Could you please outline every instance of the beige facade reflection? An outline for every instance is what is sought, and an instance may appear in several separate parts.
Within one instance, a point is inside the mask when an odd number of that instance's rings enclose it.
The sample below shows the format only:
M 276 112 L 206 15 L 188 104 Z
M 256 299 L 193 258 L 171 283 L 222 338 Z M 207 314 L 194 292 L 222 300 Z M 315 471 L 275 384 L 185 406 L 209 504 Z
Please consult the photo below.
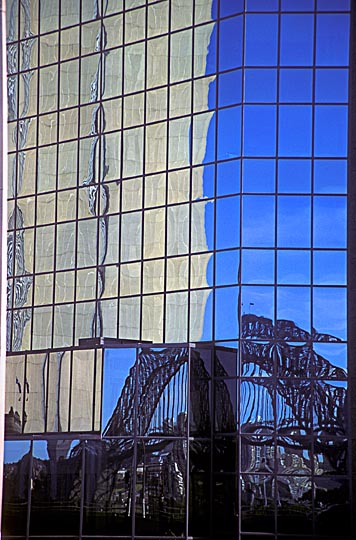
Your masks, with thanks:
M 58 28 L 58 2 L 11 1 L 8 8 L 8 41 L 17 38 L 19 16 L 21 38 L 26 38 L 21 47 L 9 46 L 9 131 L 14 153 L 10 154 L 10 195 L 17 198 L 9 217 L 9 308 L 13 308 L 13 319 L 9 321 L 9 349 L 16 350 L 76 345 L 80 338 L 98 335 L 158 341 L 197 340 L 201 337 L 207 296 L 206 270 L 209 258 L 205 229 L 205 202 L 193 203 L 203 198 L 203 167 L 190 168 L 203 162 L 211 113 L 207 111 L 208 88 L 214 77 L 205 77 L 207 52 L 213 25 L 210 21 L 211 1 L 197 2 L 193 19 L 194 4 L 189 0 L 172 0 L 170 21 L 167 1 L 146 6 L 140 1 L 127 2 L 124 14 L 119 2 L 108 2 L 102 20 L 95 17 L 100 14 L 99 2 L 85 2 L 80 14 L 80 2 L 66 2 L 66 10 L 62 6 L 60 39 Z M 202 26 L 188 28 L 194 20 Z M 168 28 L 177 32 L 168 37 Z

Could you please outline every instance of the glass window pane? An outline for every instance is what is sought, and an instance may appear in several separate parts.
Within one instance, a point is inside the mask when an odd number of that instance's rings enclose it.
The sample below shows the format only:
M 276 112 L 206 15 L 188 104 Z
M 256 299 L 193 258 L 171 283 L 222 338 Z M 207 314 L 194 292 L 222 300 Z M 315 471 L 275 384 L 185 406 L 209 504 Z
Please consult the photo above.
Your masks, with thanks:
M 266 193 L 275 191 L 275 160 L 269 159 L 245 159 L 243 162 L 243 192 L 256 192 Z
M 313 294 L 313 326 L 319 334 L 323 334 L 317 341 L 330 341 L 330 336 L 336 337 L 342 340 L 346 340 L 347 336 L 347 332 L 346 293 L 346 288 L 332 288 L 314 287 Z
M 315 156 L 320 157 L 345 157 L 347 154 L 347 143 L 348 109 L 344 106 L 328 106 L 315 106 Z
M 277 59 L 278 24 L 278 17 L 275 15 L 246 15 L 246 27 L 245 50 L 245 62 L 247 66 L 269 65 L 271 66 L 276 65 Z
M 232 107 L 234 108 L 225 109 L 218 111 L 218 160 L 227 159 L 235 157 L 240 157 L 241 153 L 241 107 Z
M 231 72 L 225 73 L 219 75 L 219 107 L 222 107 L 239 103 L 241 103 L 242 95 L 242 70 L 236 70 Z
M 281 65 L 312 65 L 313 61 L 313 46 L 314 24 L 314 15 L 297 15 L 282 15 L 281 26 L 281 54 L 280 61 Z
M 311 160 L 298 160 L 284 159 L 278 161 L 278 191 L 288 193 L 311 193 Z
M 348 70 L 344 69 L 316 69 L 316 89 L 315 100 L 321 102 L 348 102 Z
M 312 108 L 308 106 L 295 106 L 290 105 L 286 106 L 280 106 L 279 113 L 279 132 L 278 151 L 280 156 L 292 157 L 295 156 L 307 156 L 311 155 L 312 125 Z
M 269 247 L 274 246 L 275 240 L 275 218 L 274 214 L 275 208 L 274 196 L 244 196 L 243 201 L 242 242 L 245 247 Z
M 244 0 L 234 0 L 232 3 L 231 0 L 220 0 L 220 16 L 223 17 L 235 14 L 236 13 L 242 12 L 244 8 Z
M 278 0 L 247 0 L 247 4 L 246 9 L 248 11 L 273 11 L 278 10 Z
M 277 266 L 278 272 L 277 281 L 281 284 L 310 284 L 311 278 L 311 264 L 310 253 L 309 251 L 295 250 L 279 250 L 277 254 Z
M 215 290 L 215 334 L 214 338 L 217 340 L 234 339 L 238 338 L 238 297 L 239 287 L 230 287 L 228 288 L 220 288 Z
M 240 197 L 230 197 L 228 198 L 218 199 L 216 202 L 216 249 L 223 249 L 235 247 L 238 247 L 240 242 L 240 225 L 239 221 L 240 209 Z
M 2 533 L 10 532 L 14 535 L 26 535 L 27 521 L 27 508 L 29 488 L 31 450 L 30 441 L 16 441 L 6 441 L 4 444 L 4 460 L 3 485 Z
M 232 69 L 237 67 L 241 67 L 242 63 L 242 16 L 233 17 L 233 18 L 221 21 L 220 25 L 219 62 L 219 70 L 222 71 Z
M 317 193 L 346 193 L 347 185 L 347 160 L 315 160 L 314 165 L 314 191 Z
M 242 286 L 241 303 L 242 321 L 249 322 L 258 323 L 261 317 L 262 327 L 267 324 L 268 328 L 274 319 L 275 307 L 274 291 L 276 290 L 271 286 Z M 254 337 L 262 338 L 266 336 L 259 335 Z M 265 318 L 270 319 L 269 323 L 264 320 Z M 256 324 L 258 329 L 260 325 Z
M 313 11 L 314 9 L 314 0 L 282 0 L 282 6 L 281 4 L 282 11 Z
M 244 116 L 244 142 L 243 152 L 245 156 L 274 156 L 276 148 L 276 106 L 266 106 L 262 105 L 256 106 L 249 105 L 245 107 Z
M 74 535 L 79 533 L 80 505 L 80 500 L 82 456 L 82 450 L 79 441 L 53 439 L 48 441 L 34 441 L 33 446 L 33 487 L 31 491 L 31 501 L 30 532 L 31 536 L 36 534 L 50 537 L 54 529 L 58 535 Z
M 132 521 L 130 517 L 132 513 L 132 499 L 130 495 L 133 490 L 133 466 L 134 444 L 131 439 L 109 439 L 105 441 L 97 441 L 95 446 L 97 450 L 94 452 L 90 441 L 85 449 L 85 465 L 84 476 L 86 480 L 84 496 L 83 534 L 95 534 L 99 536 L 116 535 L 119 529 L 121 535 L 131 538 Z
M 279 196 L 278 201 L 278 247 L 310 247 L 311 237 L 311 203 L 309 197 Z
M 307 287 L 279 287 L 277 290 L 277 313 L 276 318 L 280 320 L 286 320 L 291 321 L 299 328 L 309 333 L 311 332 L 311 290 Z
M 290 102 L 295 103 L 302 102 L 307 103 L 312 101 L 313 85 L 313 73 L 311 69 L 280 69 L 280 91 L 279 98 L 280 102 Z
M 230 161 L 217 164 L 217 196 L 233 194 L 240 192 L 240 160 Z
M 270 250 L 242 250 L 242 283 L 253 284 L 266 284 L 274 282 L 274 251 Z
M 245 92 L 244 94 L 246 102 L 276 102 L 277 88 L 277 71 L 273 69 L 267 69 L 262 68 L 258 69 L 245 69 Z
M 217 252 L 215 258 L 216 256 L 216 285 L 224 285 L 237 284 L 238 280 L 238 274 L 240 254 L 236 249 L 231 251 Z
M 346 11 L 350 9 L 350 0 L 317 0 L 317 9 L 321 11 L 342 11 L 346 10 Z
M 347 221 L 346 210 L 346 202 L 345 197 L 326 197 L 315 197 L 314 200 L 314 247 L 335 248 L 342 248 L 346 247 L 346 225 Z
M 136 349 L 105 349 L 104 358 L 103 393 L 102 418 L 102 430 L 103 434 L 108 436 L 131 435 L 135 433 L 136 428 L 135 411 L 132 405 L 129 410 L 122 410 L 120 398 L 128 392 L 135 393 L 135 379 L 131 367 L 133 370 L 136 360 Z
M 323 14 L 317 16 L 316 52 L 316 64 L 328 66 L 348 65 L 349 59 L 349 16 L 338 14 Z
M 323 285 L 346 285 L 347 269 L 346 251 L 314 251 L 313 278 L 314 284 Z

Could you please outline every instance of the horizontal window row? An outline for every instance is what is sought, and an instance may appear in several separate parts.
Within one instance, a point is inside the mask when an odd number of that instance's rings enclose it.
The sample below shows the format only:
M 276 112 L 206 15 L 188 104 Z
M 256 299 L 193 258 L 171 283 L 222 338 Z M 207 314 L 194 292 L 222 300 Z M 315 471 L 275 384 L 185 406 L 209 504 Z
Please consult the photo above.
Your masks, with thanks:
M 189 459 L 178 464 L 174 461 L 175 451 L 184 449 L 184 442 L 177 441 L 175 446 L 163 439 L 152 440 L 132 441 L 110 439 L 106 441 L 63 440 L 60 459 L 55 453 L 60 441 L 8 441 L 5 445 L 4 490 L 4 525 L 16 535 L 24 534 L 27 528 L 34 539 L 36 534 L 50 536 L 55 525 L 56 532 L 76 538 L 83 532 L 95 537 L 131 538 L 132 526 L 142 539 L 144 534 L 150 534 L 149 538 L 174 537 L 186 538 L 184 530 L 205 539 L 211 531 L 232 538 L 237 526 L 236 508 L 242 508 L 242 531 L 271 533 L 276 530 L 288 536 L 291 521 L 296 524 L 296 530 L 305 535 L 313 532 L 328 533 L 328 537 L 341 539 L 340 533 L 347 535 L 349 531 L 349 487 L 347 478 L 329 474 L 329 478 L 310 474 L 309 464 L 315 456 L 302 447 L 280 448 L 281 469 L 278 475 L 269 473 L 269 457 L 274 449 L 268 443 L 257 450 L 255 457 L 252 447 L 249 453 L 252 464 L 251 470 L 243 473 L 240 479 L 235 475 L 211 471 L 209 465 L 212 452 L 209 444 L 199 442 L 189 444 Z M 222 461 L 231 461 L 234 451 L 234 442 L 227 439 L 220 449 L 214 445 L 215 467 Z M 304 470 L 304 475 L 283 474 L 291 462 L 290 470 L 296 470 L 296 460 Z M 330 518 L 336 510 L 343 519 L 332 528 Z M 215 505 L 213 516 L 208 510 L 211 504 Z M 242 500 L 238 502 L 237 493 L 241 489 Z M 257 468 L 265 469 L 265 474 L 256 472 Z M 185 513 L 188 500 L 191 513 Z M 51 488 L 54 477 L 57 490 Z M 261 521 L 262 510 L 265 514 Z
M 341 249 L 346 247 L 346 200 L 344 196 L 314 196 L 313 201 L 307 196 L 280 196 L 276 206 L 276 197 L 269 195 L 248 195 L 219 198 L 214 202 L 197 201 L 191 204 L 183 204 L 162 208 L 111 215 L 103 213 L 97 217 L 48 225 L 43 224 L 55 221 L 55 199 L 47 196 L 37 200 L 37 227 L 33 228 L 34 199 L 30 199 L 26 205 L 19 204 L 10 215 L 10 231 L 17 227 L 16 243 L 22 244 L 32 257 L 35 251 L 49 257 L 53 256 L 55 250 L 64 257 L 73 258 L 76 250 L 78 259 L 90 265 L 118 260 L 118 244 L 121 248 L 121 262 L 139 260 L 143 254 L 144 258 L 154 258 L 158 257 L 243 247 L 274 248 L 302 248 Z M 74 197 L 66 201 L 74 205 L 74 213 L 70 208 L 64 220 L 57 216 L 58 221 L 74 219 L 76 201 Z M 90 200 L 82 203 L 84 209 L 88 203 L 89 208 L 83 218 L 90 216 Z M 114 250 L 110 260 L 106 249 Z M 26 219 L 31 227 L 24 229 Z M 239 220 L 241 207 L 243 216 Z
M 343 159 L 263 158 L 235 159 L 162 172 L 157 174 L 147 174 L 143 177 L 125 178 L 114 178 L 107 172 L 104 178 L 105 185 L 97 185 L 99 178 L 93 178 L 93 184 L 100 191 L 109 191 L 111 199 L 107 212 L 112 212 L 112 201 L 116 212 L 120 207 L 118 200 L 122 191 L 121 210 L 125 212 L 141 208 L 168 205 L 197 199 L 203 195 L 208 198 L 241 193 L 266 193 L 294 194 L 345 194 L 347 183 L 347 161 Z M 80 193 L 89 189 L 84 183 L 88 175 L 89 160 L 86 146 L 82 140 L 78 161 L 78 146 L 76 142 L 13 154 L 9 155 L 9 198 L 18 197 L 18 204 L 26 204 L 24 199 L 35 194 L 58 191 L 58 198 L 80 198 Z M 46 196 L 54 197 L 53 193 Z
M 102 175 L 108 179 L 135 176 L 145 173 L 152 174 L 168 169 L 181 168 L 219 160 L 243 157 L 264 157 L 307 158 L 313 156 L 320 158 L 345 158 L 347 154 L 347 142 L 348 108 L 342 105 L 318 105 L 314 107 L 306 105 L 248 105 L 221 109 L 215 114 L 205 113 L 142 126 L 132 127 L 105 135 L 96 135 L 82 139 L 80 158 L 83 163 L 83 179 L 88 175 L 88 162 L 92 160 L 97 161 L 99 147 L 103 153 Z M 22 123 L 13 132 L 15 142 L 18 135 L 21 139 L 20 150 L 35 147 L 37 141 L 36 130 L 39 136 L 39 146 L 63 142 L 58 135 L 57 112 L 37 118 L 24 120 L 28 130 L 25 138 L 21 135 Z M 72 139 L 77 137 L 77 122 L 70 122 L 73 128 Z M 68 144 L 74 149 L 78 143 L 74 141 Z M 9 149 L 16 150 L 15 144 Z M 76 153 L 73 157 L 77 161 Z
M 96 300 L 31 307 L 27 296 L 29 284 L 26 288 L 16 290 L 18 302 L 22 298 L 23 305 L 9 313 L 9 322 L 12 326 L 12 338 L 9 334 L 10 349 L 17 350 L 18 339 L 23 340 L 22 347 L 27 350 L 54 347 L 72 346 L 81 338 L 88 338 L 99 332 L 108 337 L 163 342 L 227 340 L 237 340 L 242 330 L 241 317 L 252 314 L 264 318 L 268 321 L 279 320 L 291 321 L 305 332 L 306 338 L 318 341 L 338 341 L 347 339 L 346 310 L 346 288 L 336 287 L 301 287 L 245 286 L 241 288 L 237 286 L 224 287 L 155 294 L 133 295 Z M 64 302 L 66 295 L 73 296 L 73 288 L 59 290 Z M 53 285 L 50 291 L 53 295 Z
M 211 37 L 210 48 L 207 65 L 201 62 L 201 67 L 209 72 L 216 72 L 218 60 L 219 69 L 228 69 L 241 66 L 274 65 L 317 65 L 348 65 L 349 37 L 349 14 L 297 14 L 285 13 L 279 14 L 246 14 L 189 29 L 189 23 L 184 16 L 187 8 L 181 10 L 182 22 L 181 28 L 161 37 L 155 36 L 168 32 L 168 25 L 164 29 L 160 24 L 166 13 L 160 7 L 168 8 L 167 4 L 156 4 L 155 22 L 153 33 L 151 20 L 147 19 L 147 25 L 144 11 L 131 12 L 137 20 L 130 20 L 130 15 L 113 17 L 81 26 L 81 35 L 79 39 L 79 27 L 60 31 L 60 47 L 57 33 L 49 34 L 39 39 L 41 64 L 50 61 L 49 52 L 52 56 L 52 61 L 69 58 L 108 48 L 109 56 L 114 47 L 125 45 L 128 57 L 135 51 L 144 56 L 144 39 L 150 56 L 150 49 L 160 49 L 162 58 L 167 60 L 169 48 L 173 59 L 181 56 L 183 42 L 187 56 L 186 66 L 178 69 L 172 62 L 172 76 L 181 79 L 182 69 L 191 75 L 192 63 L 197 61 L 199 49 L 203 49 L 202 44 Z M 33 38 L 22 40 L 22 49 L 37 50 L 38 38 Z M 26 60 L 28 67 L 33 67 L 37 59 L 35 53 Z M 17 54 L 16 47 L 10 45 L 12 54 Z M 232 37 L 234 35 L 234 46 L 230 48 Z M 15 38 L 9 35 L 10 42 Z M 10 32 L 14 35 L 10 24 Z M 205 10 L 209 11 L 208 3 Z
M 54 287 L 56 302 L 73 301 L 75 293 L 79 300 L 96 298 L 96 294 L 110 297 L 143 294 L 210 287 L 214 285 L 221 286 L 244 284 L 258 285 L 271 284 L 294 286 L 303 286 L 311 284 L 315 286 L 346 286 L 346 251 L 336 250 L 332 251 L 322 250 L 312 252 L 304 250 L 251 250 L 232 250 L 186 256 L 171 257 L 110 265 L 104 265 L 73 269 L 59 269 L 60 264 L 56 264 L 56 274 L 52 273 L 52 268 L 46 271 L 37 271 L 31 278 L 31 282 L 35 279 L 35 304 L 51 304 L 53 296 L 50 291 Z M 17 288 L 26 283 L 30 286 L 28 268 L 21 274 L 20 262 L 16 261 L 14 270 L 9 261 L 9 285 Z M 110 283 L 110 292 L 102 287 L 104 279 Z M 39 255 L 38 267 L 42 257 Z M 64 297 L 64 285 L 67 290 Z

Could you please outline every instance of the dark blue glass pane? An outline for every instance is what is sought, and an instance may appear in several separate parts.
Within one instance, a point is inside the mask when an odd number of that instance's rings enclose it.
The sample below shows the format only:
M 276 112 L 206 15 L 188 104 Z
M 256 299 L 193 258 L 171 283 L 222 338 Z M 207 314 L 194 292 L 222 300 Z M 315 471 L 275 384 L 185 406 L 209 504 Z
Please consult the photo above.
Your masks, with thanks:
M 246 0 L 246 11 L 273 11 L 278 10 L 278 0 Z
M 321 102 L 348 102 L 348 70 L 344 69 L 316 69 L 316 87 L 315 100 Z
M 245 107 L 244 118 L 244 156 L 275 156 L 276 140 L 276 106 L 253 105 Z
M 242 63 L 242 16 L 231 18 L 220 22 L 219 47 L 219 70 L 221 71 L 241 67 Z
M 349 15 L 334 14 L 330 15 L 324 14 L 317 16 L 317 31 L 316 54 L 316 61 L 317 65 L 331 66 L 344 65 L 348 65 L 349 59 Z
M 239 233 L 240 227 L 239 223 L 240 205 L 240 197 L 228 197 L 230 198 L 217 199 L 216 204 L 216 249 L 224 249 L 239 246 L 240 241 L 239 239 L 240 235 Z
M 218 163 L 217 170 L 217 196 L 233 194 L 240 192 L 240 160 L 236 160 L 228 162 Z
M 240 69 L 236 71 L 230 72 L 219 75 L 219 92 L 218 103 L 220 107 L 241 103 L 242 97 L 242 73 Z
M 278 151 L 280 156 L 292 157 L 293 156 L 307 156 L 311 155 L 311 142 L 312 120 L 312 109 L 310 106 L 296 105 L 280 106 L 279 123 L 279 134 Z
M 277 234 L 279 247 L 310 247 L 311 227 L 311 208 L 310 197 L 284 196 L 278 197 L 278 230 Z
M 324 11 L 346 11 L 350 10 L 350 0 L 317 0 L 317 10 Z
M 346 251 L 337 251 L 314 251 L 313 279 L 315 284 L 320 285 L 346 285 Z
M 280 69 L 280 89 L 279 100 L 282 102 L 312 102 L 313 80 L 313 74 L 311 69 Z
M 220 16 L 223 17 L 239 13 L 239 12 L 243 12 L 244 6 L 244 0 L 220 0 Z M 213 0 L 216 2 L 219 0 Z
M 213 316 L 212 303 L 213 295 L 212 291 L 209 291 L 207 301 L 205 306 L 204 315 L 203 331 L 201 337 L 201 341 L 210 341 L 213 339 L 212 332 L 212 324 Z M 191 330 L 195 331 L 194 326 L 190 324 L 190 332 Z M 190 335 L 190 340 L 196 339 L 196 333 L 194 337 Z
M 272 320 L 274 319 L 274 287 L 270 286 L 242 286 L 241 303 L 241 311 L 242 315 L 255 315 L 258 317 L 265 317 Z
M 314 24 L 314 19 L 313 15 L 298 15 L 282 15 L 281 26 L 281 46 L 280 61 L 281 65 L 292 65 L 305 66 L 312 65 L 313 61 L 313 46 Z
M 277 256 L 277 282 L 280 284 L 310 284 L 311 279 L 310 272 L 311 267 L 310 260 L 310 251 L 296 250 L 279 250 Z
M 263 193 L 275 191 L 275 160 L 271 159 L 245 159 L 243 162 L 243 192 L 261 192 Z
M 276 318 L 279 319 L 292 321 L 297 327 L 310 333 L 311 329 L 311 289 L 308 287 L 279 287 L 277 290 L 277 311 Z
M 232 107 L 234 108 L 225 109 L 218 111 L 218 160 L 228 159 L 241 156 L 241 107 Z
M 311 160 L 284 159 L 278 162 L 278 192 L 295 193 L 309 193 L 311 190 Z
M 243 196 L 243 221 L 242 240 L 244 246 L 253 247 L 269 247 L 274 246 L 275 240 L 275 218 L 274 214 L 275 202 L 273 196 L 251 196 Z
M 242 250 L 242 284 L 274 284 L 274 250 Z
M 313 218 L 314 230 L 314 247 L 329 248 L 346 248 L 346 200 L 344 196 L 335 197 L 329 196 L 316 196 L 314 199 L 314 214 Z
M 246 31 L 245 54 L 245 63 L 249 66 L 268 65 L 275 66 L 277 61 L 278 25 L 278 17 L 275 15 L 246 15 Z
M 346 323 L 347 319 L 346 306 L 346 288 L 333 288 L 313 287 L 313 326 L 319 334 L 328 334 L 336 337 L 345 341 L 347 334 L 347 327 Z
M 282 11 L 313 11 L 314 9 L 314 0 L 282 0 L 282 2 L 281 7 Z
M 314 191 L 317 193 L 346 193 L 347 185 L 347 160 L 315 160 L 314 165 Z
M 315 145 L 314 152 L 316 157 L 346 157 L 347 153 L 347 140 L 348 110 L 346 106 L 315 106 Z
M 236 339 L 238 336 L 238 295 L 239 287 L 230 287 L 228 288 L 220 288 L 215 290 L 215 339 L 219 340 L 226 339 Z
M 216 285 L 228 285 L 237 284 L 238 280 L 239 264 L 239 251 L 235 250 L 230 251 L 218 252 L 216 254 Z
M 258 69 L 249 69 L 245 70 L 245 92 L 244 94 L 246 102 L 276 102 L 277 88 L 277 71 L 273 69 L 266 69 L 260 68 Z
M 325 359 L 330 363 L 331 367 L 335 367 L 340 368 L 345 372 L 347 371 L 347 348 L 346 344 L 336 343 L 313 343 L 313 349 L 317 354 Z
M 104 357 L 104 370 L 103 393 L 102 426 L 103 433 L 108 427 L 110 430 L 110 435 L 131 434 L 127 431 L 127 427 L 131 422 L 125 422 L 124 418 L 119 426 L 113 424 L 112 429 L 110 426 L 110 420 L 114 419 L 115 415 L 115 410 L 122 392 L 124 392 L 125 383 L 130 373 L 130 369 L 134 366 L 136 358 L 136 349 L 106 349 Z

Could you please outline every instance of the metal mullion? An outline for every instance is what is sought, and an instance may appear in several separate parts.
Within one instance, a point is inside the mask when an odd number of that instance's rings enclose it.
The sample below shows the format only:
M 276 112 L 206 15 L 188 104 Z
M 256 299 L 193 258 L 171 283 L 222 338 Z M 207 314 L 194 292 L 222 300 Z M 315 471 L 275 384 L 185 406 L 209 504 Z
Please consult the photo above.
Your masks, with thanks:
M 218 125 L 219 95 L 219 50 L 220 28 L 220 1 L 217 4 L 217 11 L 215 24 L 216 26 L 216 41 L 215 45 L 216 49 L 215 70 L 215 102 L 213 118 L 215 117 L 214 144 L 214 155 L 212 165 L 214 169 L 214 183 L 212 201 L 214 206 L 213 207 L 213 270 L 211 294 L 212 294 L 212 308 L 211 335 L 212 341 L 215 342 L 216 338 L 215 332 L 216 296 L 216 266 L 217 234 L 217 229 L 216 225 L 217 221 L 217 159 L 218 137 Z
M 118 292 L 117 315 L 117 338 L 120 338 L 120 317 L 121 295 L 121 252 L 122 224 L 122 214 L 123 198 L 122 193 L 124 150 L 124 134 L 123 130 L 124 124 L 124 108 L 125 104 L 124 93 L 125 91 L 124 78 L 122 75 L 121 82 L 121 116 L 120 139 L 120 175 L 119 184 L 120 188 L 119 193 L 119 201 L 118 224 L 119 231 L 118 248 L 118 260 L 117 264 L 118 280 Z M 124 74 L 125 62 L 125 50 L 126 46 L 125 41 L 125 0 L 123 0 L 122 21 L 122 60 L 121 58 L 122 66 L 121 74 Z
M 314 327 L 313 307 L 314 303 L 314 281 L 313 272 L 314 266 L 313 262 L 314 248 L 314 237 L 313 233 L 314 225 L 314 178 L 315 124 L 315 119 L 316 71 L 316 55 L 317 15 L 317 10 L 316 0 L 314 0 L 314 20 L 313 29 L 314 33 L 313 38 L 313 61 L 312 72 L 313 76 L 312 85 L 312 105 L 311 126 L 311 183 L 310 206 L 310 246 L 308 250 L 310 254 L 310 278 L 308 286 L 310 298 L 310 306 L 309 310 L 310 318 L 310 326 L 309 330 L 311 337 L 310 350 L 314 353 L 314 345 L 312 335 L 312 330 Z M 310 412 L 311 432 L 311 460 L 314 465 L 314 453 L 315 449 L 314 440 L 313 415 L 313 406 L 316 380 L 312 369 L 312 379 L 308 382 L 311 386 L 310 390 L 311 396 Z M 314 513 L 316 493 L 312 488 L 311 498 L 312 506 L 312 533 L 315 534 L 316 525 L 315 522 L 315 511 Z M 315 465 L 311 470 L 311 483 L 314 489 Z
M 238 348 L 237 353 L 237 373 L 238 377 L 236 382 L 237 388 L 238 403 L 237 412 L 237 437 L 238 441 L 237 448 L 237 479 L 238 531 L 239 539 L 241 535 L 242 523 L 241 501 L 242 499 L 242 491 L 240 478 L 241 476 L 241 442 L 242 438 L 241 431 L 241 407 L 240 398 L 241 392 L 242 360 L 242 345 L 243 341 L 242 330 L 242 294 L 243 290 L 242 283 L 242 270 L 243 222 L 243 176 L 244 154 L 243 150 L 244 146 L 244 123 L 245 101 L 245 46 L 246 24 L 246 0 L 244 0 L 243 11 L 242 31 L 243 33 L 241 37 L 242 43 L 242 79 L 241 112 L 241 142 L 240 151 L 241 155 L 240 164 L 240 201 L 239 208 L 240 212 L 239 219 L 239 263 L 237 279 L 237 284 L 239 289 L 238 294 L 238 327 L 237 344 Z
M 166 177 L 165 194 L 165 216 L 164 225 L 165 229 L 164 234 L 164 241 L 165 245 L 164 250 L 164 273 L 163 296 L 163 319 L 162 338 L 163 344 L 166 340 L 166 321 L 167 299 L 167 270 L 168 266 L 167 262 L 168 252 L 168 218 L 169 220 L 168 205 L 169 179 L 169 160 L 170 156 L 169 149 L 170 123 L 170 101 L 171 71 L 170 67 L 171 63 L 171 36 L 172 32 L 171 30 L 172 24 L 171 20 L 172 14 L 172 6 L 170 1 L 168 7 L 168 29 L 167 60 L 168 64 L 167 69 L 167 82 L 166 86 L 167 90 L 167 102 L 166 125 L 166 169 L 165 173 Z
M 192 187 L 193 177 L 193 156 L 194 148 L 193 144 L 195 119 L 194 112 L 194 93 L 195 83 L 194 79 L 195 47 L 195 0 L 192 0 L 192 49 L 191 72 L 191 89 L 190 94 L 191 100 L 190 109 L 191 127 L 190 131 L 191 133 L 189 145 L 189 194 L 188 203 L 189 207 L 188 212 L 188 279 L 187 288 L 188 286 L 187 296 L 187 320 L 186 318 L 187 326 L 186 337 L 187 341 L 191 341 L 190 315 L 191 317 L 191 276 L 192 254 L 192 226 L 193 206 L 192 199 L 193 191 Z M 188 528 L 186 533 L 188 537 Z
M 101 216 L 101 195 L 104 190 L 103 187 L 104 180 L 101 176 L 104 172 L 105 168 L 102 163 L 102 156 L 106 155 L 102 150 L 102 145 L 105 145 L 104 136 L 102 132 L 103 125 L 102 120 L 104 113 L 102 107 L 103 83 L 105 55 L 103 48 L 103 32 L 104 24 L 102 18 L 100 20 L 100 42 L 99 63 L 99 74 L 98 97 L 96 105 L 97 109 L 97 133 L 96 133 L 98 149 L 98 166 L 93 165 L 96 172 L 97 180 L 93 179 L 97 186 L 97 203 L 96 244 L 96 258 L 95 271 L 96 275 L 95 284 L 94 317 L 92 333 L 94 337 L 98 337 L 98 321 L 100 325 L 99 332 L 101 338 L 103 330 L 103 325 L 101 307 L 101 300 L 99 297 L 99 266 L 101 272 L 103 269 L 100 259 L 101 219 L 105 215 Z M 95 161 L 95 152 L 94 159 Z
M 143 334 L 143 285 L 144 263 L 144 247 L 145 249 L 144 240 L 145 216 L 146 216 L 145 209 L 145 190 L 146 168 L 146 136 L 147 132 L 146 128 L 147 118 L 147 71 L 148 57 L 147 59 L 148 51 L 148 7 L 147 4 L 140 8 L 145 10 L 144 46 L 144 87 L 143 91 L 144 95 L 143 97 L 144 101 L 143 106 L 143 144 L 142 161 L 143 159 L 142 168 L 142 195 L 141 202 L 142 200 L 141 221 L 141 254 L 140 289 L 140 307 L 139 330 L 139 340 L 143 339 L 142 332 Z
M 40 66 L 40 58 L 41 40 L 39 39 L 37 50 L 37 67 L 38 71 L 37 82 L 36 109 L 36 145 L 35 143 L 36 153 L 35 178 L 34 193 L 35 200 L 34 215 L 33 238 L 33 243 L 34 247 L 33 258 L 32 277 L 33 275 L 32 288 L 32 304 L 31 308 L 32 312 L 31 322 L 30 343 L 30 350 L 33 350 L 33 331 L 35 319 L 35 314 L 38 311 L 34 309 L 35 305 L 36 267 L 36 252 L 37 222 L 37 212 L 38 190 L 39 159 L 39 121 L 40 99 L 39 91 L 40 85 L 40 75 L 41 71 L 38 67 Z M 41 26 L 40 7 L 40 1 L 38 7 L 38 35 L 40 35 Z M 52 307 L 52 325 L 53 323 L 53 305 Z M 17 181 L 16 183 L 16 192 L 17 190 Z M 52 329 L 52 336 L 53 334 L 53 327 Z
M 31 440 L 30 443 L 30 452 L 29 469 L 28 474 L 29 472 L 29 480 L 27 488 L 27 505 L 26 526 L 26 540 L 29 538 L 30 534 L 30 521 L 31 511 L 32 495 L 32 491 L 33 469 L 33 440 Z
M 79 18 L 79 42 L 78 46 L 79 50 L 78 81 L 78 102 L 77 107 L 78 111 L 77 142 L 76 156 L 77 160 L 76 165 L 76 197 L 75 220 L 74 260 L 74 265 L 72 269 L 74 276 L 73 306 L 72 338 L 72 347 L 74 344 L 77 336 L 76 331 L 77 297 L 77 285 L 78 263 L 78 246 L 79 224 L 79 199 L 80 195 L 79 176 L 80 152 L 81 137 L 80 128 L 81 107 L 80 90 L 80 86 L 82 67 L 81 55 L 82 41 L 82 5 L 81 3 Z
M 53 277 L 52 290 L 52 311 L 51 322 L 52 326 L 51 339 L 51 347 L 53 350 L 55 338 L 55 292 L 56 288 L 55 283 L 57 260 L 56 254 L 57 248 L 57 243 L 58 207 L 57 203 L 58 199 L 58 182 L 59 168 L 58 164 L 59 160 L 60 120 L 59 112 L 60 106 L 60 85 L 61 73 L 60 69 L 61 61 L 61 30 L 58 33 L 58 56 L 57 67 L 58 71 L 57 84 L 57 105 L 56 116 L 57 120 L 56 135 L 57 140 L 56 143 L 56 166 L 55 191 L 55 206 L 54 229 L 53 250 L 54 256 L 52 273 Z M 61 0 L 59 0 L 59 24 L 60 26 L 61 8 Z
M 279 122 L 280 104 L 279 100 L 280 94 L 279 90 L 280 78 L 281 35 L 281 17 L 282 13 L 281 0 L 279 0 L 278 5 L 277 48 L 276 83 L 276 124 L 275 147 L 275 170 L 274 193 L 275 204 L 274 213 L 274 224 L 275 228 L 274 235 L 274 261 L 273 284 L 273 321 L 274 327 L 276 327 L 278 308 L 278 283 L 277 276 L 278 254 L 278 227 L 279 223 L 278 216 L 279 198 L 278 183 L 279 161 Z M 278 474 L 277 455 L 277 365 L 277 356 L 275 346 L 278 340 L 275 335 L 272 339 L 274 349 L 272 358 L 273 363 L 272 370 L 273 391 L 272 398 L 273 420 L 273 438 L 274 460 L 273 471 L 272 475 L 274 487 L 273 492 L 274 501 L 277 501 L 278 486 L 277 483 Z M 274 533 L 278 533 L 278 518 L 277 507 L 275 504 L 274 511 Z

